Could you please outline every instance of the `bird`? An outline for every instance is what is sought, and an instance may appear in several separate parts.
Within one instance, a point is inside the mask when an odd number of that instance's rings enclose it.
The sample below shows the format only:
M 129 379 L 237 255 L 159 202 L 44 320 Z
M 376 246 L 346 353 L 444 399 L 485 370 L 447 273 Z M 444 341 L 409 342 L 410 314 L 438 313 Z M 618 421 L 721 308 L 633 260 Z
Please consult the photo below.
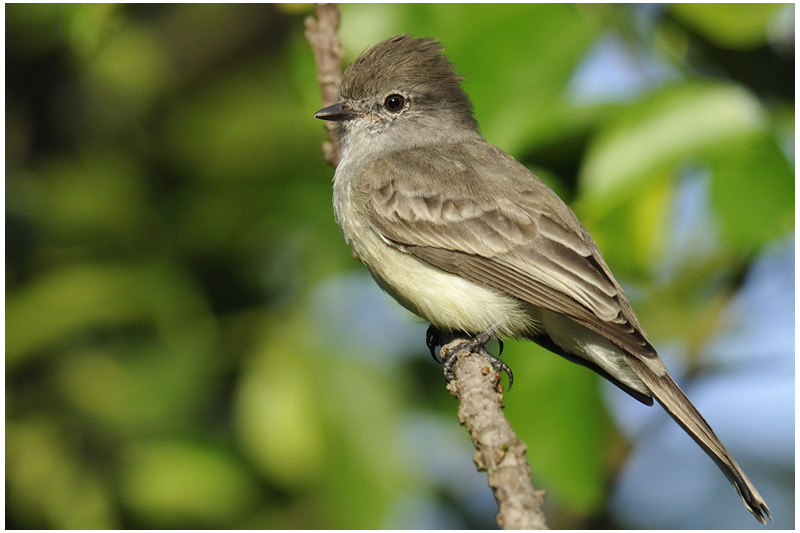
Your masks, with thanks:
M 483 342 L 490 337 L 528 339 L 569 360 L 587 366 L 647 406 L 657 401 L 714 461 L 737 490 L 747 508 L 762 525 L 772 519 L 767 504 L 726 447 L 670 375 L 594 241 L 572 210 L 524 165 L 483 138 L 460 76 L 437 39 L 400 34 L 378 43 L 355 59 L 344 73 L 337 103 L 318 111 L 314 117 L 338 123 L 342 154 L 333 179 L 334 214 L 346 242 L 368 269 L 381 288 L 409 310 L 428 321 L 435 332 L 464 333 Z

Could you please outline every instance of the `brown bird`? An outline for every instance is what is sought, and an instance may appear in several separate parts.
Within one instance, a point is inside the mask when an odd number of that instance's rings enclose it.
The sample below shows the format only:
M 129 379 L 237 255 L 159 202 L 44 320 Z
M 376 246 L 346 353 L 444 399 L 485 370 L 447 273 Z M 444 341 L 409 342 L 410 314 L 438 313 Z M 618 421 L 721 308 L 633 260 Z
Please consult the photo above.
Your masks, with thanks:
M 669 375 L 591 236 L 566 204 L 522 164 L 481 137 L 469 98 L 460 86 L 461 79 L 435 39 L 399 35 L 379 43 L 356 59 L 344 73 L 339 102 L 316 113 L 315 117 L 341 124 L 342 153 L 334 178 L 334 212 L 344 238 L 381 287 L 406 308 L 429 321 L 436 330 L 481 336 L 527 338 L 570 360 L 588 366 L 648 406 L 656 400 L 714 460 L 740 494 L 746 507 L 763 524 L 770 513 L 762 497 L 695 407 Z

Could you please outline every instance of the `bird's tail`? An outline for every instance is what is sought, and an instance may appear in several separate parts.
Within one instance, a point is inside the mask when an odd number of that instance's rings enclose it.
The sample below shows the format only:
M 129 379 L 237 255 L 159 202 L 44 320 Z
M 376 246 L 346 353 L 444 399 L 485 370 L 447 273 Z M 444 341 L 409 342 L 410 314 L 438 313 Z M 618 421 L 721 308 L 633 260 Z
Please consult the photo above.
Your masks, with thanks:
M 757 490 L 696 408 L 664 369 L 663 373 L 656 372 L 649 367 L 646 362 L 636 357 L 631 356 L 627 358 L 630 365 L 651 391 L 656 399 L 672 417 L 705 451 L 713 459 L 741 496 L 746 507 L 760 523 L 766 524 L 765 517 L 772 520 L 769 509 Z

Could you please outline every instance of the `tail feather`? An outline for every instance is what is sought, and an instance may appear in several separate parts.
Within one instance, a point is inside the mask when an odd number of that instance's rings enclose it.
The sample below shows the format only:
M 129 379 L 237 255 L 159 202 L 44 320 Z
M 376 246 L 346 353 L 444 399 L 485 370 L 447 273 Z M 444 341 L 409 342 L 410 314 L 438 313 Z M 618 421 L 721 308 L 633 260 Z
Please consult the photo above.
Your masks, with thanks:
M 765 517 L 772 520 L 769 509 L 757 490 L 696 408 L 664 369 L 662 374 L 655 372 L 643 360 L 631 355 L 627 361 L 651 391 L 656 399 L 670 415 L 698 444 L 716 463 L 741 496 L 746 507 L 760 523 L 766 524 Z

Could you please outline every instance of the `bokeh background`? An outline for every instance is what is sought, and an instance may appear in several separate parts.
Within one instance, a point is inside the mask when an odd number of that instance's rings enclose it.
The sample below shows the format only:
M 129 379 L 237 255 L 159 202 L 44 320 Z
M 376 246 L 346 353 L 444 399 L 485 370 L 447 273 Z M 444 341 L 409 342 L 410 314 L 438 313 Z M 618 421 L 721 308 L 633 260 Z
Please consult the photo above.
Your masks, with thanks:
M 311 5 L 5 5 L 6 53 L 6 348 L 5 519 L 8 528 L 493 528 L 496 508 L 483 473 L 473 471 L 471 442 L 455 417 L 456 407 L 424 345 L 425 325 L 381 293 L 341 239 L 331 210 L 331 169 L 321 158 L 322 124 L 311 117 L 321 104 L 312 56 L 302 34 Z M 356 5 L 343 5 L 341 35 L 348 62 L 377 41 L 402 32 L 439 37 L 462 75 L 485 137 L 525 163 L 571 204 L 595 238 L 666 363 L 762 492 L 779 528 L 794 529 L 794 288 L 795 42 L 794 5 Z M 718 469 L 660 409 L 642 406 L 585 370 L 526 342 L 509 342 L 503 356 L 515 371 L 516 385 L 506 397 L 507 414 L 527 446 L 536 486 L 548 490 L 546 511 L 552 528 L 751 528 L 757 526 Z

